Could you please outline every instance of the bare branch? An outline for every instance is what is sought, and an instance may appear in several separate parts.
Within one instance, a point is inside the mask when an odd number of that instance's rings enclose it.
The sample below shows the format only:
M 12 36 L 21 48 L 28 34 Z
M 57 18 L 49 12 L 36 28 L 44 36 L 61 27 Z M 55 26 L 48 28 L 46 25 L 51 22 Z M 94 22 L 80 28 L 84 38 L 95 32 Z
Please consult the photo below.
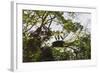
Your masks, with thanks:
M 34 22 L 36 23 L 32 24 L 32 26 L 28 29 L 23 32 L 27 32 L 38 22 Z

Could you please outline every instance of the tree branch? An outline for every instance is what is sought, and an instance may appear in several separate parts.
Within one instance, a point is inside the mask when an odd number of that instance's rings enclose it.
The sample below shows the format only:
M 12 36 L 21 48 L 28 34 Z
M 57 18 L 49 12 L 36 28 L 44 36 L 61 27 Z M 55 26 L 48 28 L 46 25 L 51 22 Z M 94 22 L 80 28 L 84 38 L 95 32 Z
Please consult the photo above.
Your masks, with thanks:
M 30 28 L 24 31 L 24 33 L 29 31 L 37 22 L 35 22 Z
M 50 21 L 48 26 L 48 30 L 49 29 L 53 20 L 53 18 L 54 20 L 56 16 L 52 17 L 50 15 L 51 19 L 49 19 Z

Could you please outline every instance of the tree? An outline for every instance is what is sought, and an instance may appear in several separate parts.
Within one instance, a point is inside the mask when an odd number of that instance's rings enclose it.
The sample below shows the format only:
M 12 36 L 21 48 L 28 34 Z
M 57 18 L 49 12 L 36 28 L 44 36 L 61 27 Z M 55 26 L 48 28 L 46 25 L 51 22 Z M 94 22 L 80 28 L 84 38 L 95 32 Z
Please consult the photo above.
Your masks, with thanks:
M 47 11 L 31 10 L 23 10 L 23 41 L 23 62 L 27 62 L 42 61 L 60 60 L 64 60 L 77 59 L 89 59 L 91 57 L 90 52 L 90 40 L 91 42 L 89 35 L 90 37 L 90 34 L 84 33 L 84 36 L 80 36 L 84 30 L 82 29 L 84 28 L 79 22 L 75 22 L 71 19 L 66 19 L 64 16 L 64 12 L 54 11 Z M 53 31 L 51 26 L 55 24 L 58 25 L 62 25 L 60 26 L 64 29 L 61 31 Z M 70 42 L 66 41 L 65 38 L 67 38 L 71 33 L 75 33 L 73 34 L 77 36 L 73 38 L 75 39 L 74 40 Z M 52 37 L 53 36 L 55 37 L 55 41 L 54 42 L 53 41 L 51 46 L 48 46 L 45 42 L 49 41 Z M 56 47 L 63 47 L 64 51 L 62 54 L 59 49 L 57 52 Z M 53 56 L 56 56 L 57 57 L 56 53 L 59 53 L 59 58 L 57 59 Z M 69 48 L 74 51 L 73 52 L 69 51 L 71 52 L 65 51 Z M 72 13 L 68 12 L 71 16 L 75 14 L 76 13 Z M 83 48 L 85 51 L 82 50 Z M 77 49 L 74 48 L 77 47 Z M 42 45 L 45 44 L 44 46 Z M 80 49 L 81 48 L 81 51 Z M 77 55 L 74 55 L 75 54 Z

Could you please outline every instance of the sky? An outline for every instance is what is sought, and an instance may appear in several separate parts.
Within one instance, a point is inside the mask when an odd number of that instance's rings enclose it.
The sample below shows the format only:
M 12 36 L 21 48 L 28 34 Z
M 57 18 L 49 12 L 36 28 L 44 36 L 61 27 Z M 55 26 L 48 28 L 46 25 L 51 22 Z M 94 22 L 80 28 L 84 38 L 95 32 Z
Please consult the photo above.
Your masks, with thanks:
M 68 15 L 68 12 L 65 12 L 63 16 L 64 16 L 65 19 L 71 19 L 75 22 L 78 22 L 85 27 L 88 28 L 89 33 L 91 30 L 91 13 L 86 13 L 80 12 L 76 12 L 75 11 L 76 15 L 73 19 L 72 17 Z M 61 25 L 56 25 L 56 23 L 54 21 L 51 26 L 52 30 L 56 31 L 59 30 L 57 31 L 62 31 L 62 29 L 63 29 Z
M 65 19 L 72 19 L 74 23 L 75 22 L 78 22 L 86 28 L 88 29 L 86 30 L 90 32 L 91 30 L 91 13 L 77 12 L 76 11 L 74 17 L 70 16 L 68 12 L 64 12 L 63 16 L 64 16 Z M 62 31 L 63 29 L 64 28 L 60 25 L 56 25 L 58 24 L 56 22 L 52 22 L 51 26 L 50 27 L 52 31 Z M 32 30 L 33 31 L 37 29 L 39 25 L 40 26 L 41 25 L 37 24 L 37 26 L 34 26 L 30 31 Z

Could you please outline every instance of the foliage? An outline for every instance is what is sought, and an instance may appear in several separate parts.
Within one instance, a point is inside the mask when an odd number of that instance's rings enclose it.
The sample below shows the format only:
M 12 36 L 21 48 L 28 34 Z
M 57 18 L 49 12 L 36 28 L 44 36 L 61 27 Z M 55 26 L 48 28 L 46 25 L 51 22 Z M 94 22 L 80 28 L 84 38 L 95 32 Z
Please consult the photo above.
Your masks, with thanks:
M 84 31 L 83 28 L 84 28 L 79 22 L 75 22 L 71 19 L 67 19 L 63 16 L 64 14 L 64 12 L 52 11 L 45 11 L 27 10 L 23 10 L 23 28 L 23 62 L 34 62 L 45 61 L 49 61 L 66 60 L 76 60 L 87 59 L 91 59 L 91 40 L 90 33 L 83 33 L 83 36 L 80 36 L 80 34 Z M 64 39 L 66 39 L 70 33 L 72 33 L 76 34 L 78 32 L 74 41 L 72 41 L 68 42 L 68 41 Z M 58 31 L 53 31 L 51 25 L 55 25 L 54 24 L 58 25 L 62 25 L 60 26 L 64 29 L 62 31 L 56 30 Z M 54 37 L 55 41 L 51 42 L 50 39 L 51 41 L 52 37 Z M 52 45 L 50 45 L 48 46 L 47 44 L 48 40 Z M 71 15 L 73 15 L 76 13 L 67 12 Z

